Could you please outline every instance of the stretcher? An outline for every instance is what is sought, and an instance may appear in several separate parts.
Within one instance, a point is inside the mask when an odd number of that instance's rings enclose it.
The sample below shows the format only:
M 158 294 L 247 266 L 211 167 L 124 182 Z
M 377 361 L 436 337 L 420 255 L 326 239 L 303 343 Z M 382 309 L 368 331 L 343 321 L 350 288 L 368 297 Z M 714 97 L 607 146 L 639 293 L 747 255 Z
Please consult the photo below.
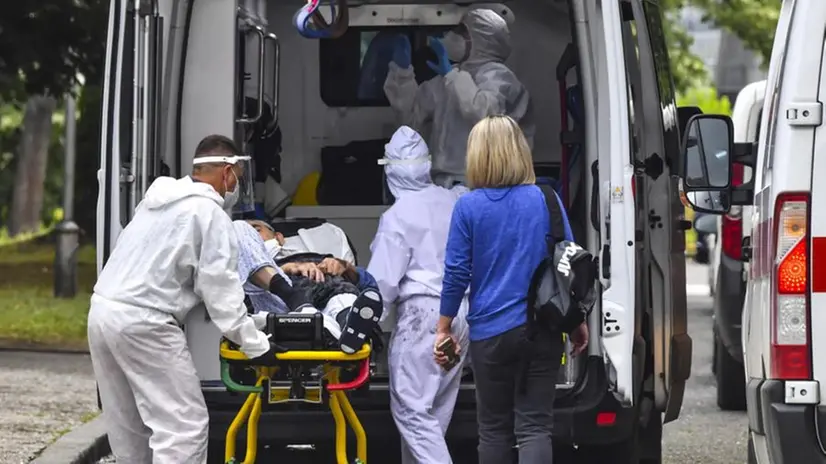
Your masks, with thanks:
M 335 423 L 335 447 L 337 464 L 350 464 L 347 448 L 347 424 L 353 430 L 356 440 L 356 459 L 351 464 L 367 464 L 367 439 L 365 431 L 345 392 L 357 389 L 366 384 L 370 374 L 370 357 L 372 350 L 370 344 L 364 344 L 361 350 L 351 354 L 332 348 L 326 339 L 321 314 L 305 315 L 272 315 L 268 318 L 267 331 L 274 342 L 286 348 L 285 352 L 277 353 L 272 360 L 252 361 L 228 340 L 222 340 L 220 347 L 221 378 L 228 390 L 248 395 L 226 433 L 225 464 L 251 464 L 255 463 L 258 446 L 258 424 L 262 411 L 266 408 L 285 403 L 327 403 Z M 244 367 L 254 371 L 256 378 L 255 383 L 242 383 L 233 377 L 234 366 Z M 243 460 L 236 459 L 236 442 L 239 431 L 246 424 L 247 428 L 246 439 L 246 452 Z M 353 379 L 344 382 L 343 375 L 354 375 Z

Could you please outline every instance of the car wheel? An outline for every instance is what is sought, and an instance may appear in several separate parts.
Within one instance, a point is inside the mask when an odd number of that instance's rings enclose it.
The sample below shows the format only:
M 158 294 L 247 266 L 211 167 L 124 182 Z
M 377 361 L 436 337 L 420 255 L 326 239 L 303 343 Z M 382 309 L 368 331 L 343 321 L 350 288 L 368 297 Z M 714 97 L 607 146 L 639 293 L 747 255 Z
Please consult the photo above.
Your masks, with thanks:
M 747 464 L 758 464 L 754 447 L 753 439 L 750 431 L 749 433 L 747 453 Z
M 738 411 L 742 411 L 746 409 L 745 387 L 745 379 L 744 366 L 732 357 L 719 338 L 715 335 L 715 375 L 717 386 L 717 401 L 718 407 L 723 410 Z

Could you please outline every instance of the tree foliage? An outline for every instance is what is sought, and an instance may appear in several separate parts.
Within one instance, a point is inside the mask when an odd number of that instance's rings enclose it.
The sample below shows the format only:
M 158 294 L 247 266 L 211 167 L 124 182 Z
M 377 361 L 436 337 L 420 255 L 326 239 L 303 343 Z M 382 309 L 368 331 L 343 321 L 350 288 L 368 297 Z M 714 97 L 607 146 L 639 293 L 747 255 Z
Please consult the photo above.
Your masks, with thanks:
M 774 35 L 779 15 L 782 0 L 690 0 L 692 4 L 702 8 L 706 13 L 706 19 L 718 25 L 740 39 L 747 47 L 761 56 L 766 66 L 770 59 Z
M 0 2 L 0 99 L 20 103 L 25 101 L 27 95 L 46 94 L 59 97 L 66 92 L 76 88 L 79 75 L 97 74 L 102 65 L 106 33 L 106 21 L 108 10 L 108 0 L 9 0 Z
M 726 95 L 719 96 L 715 88 L 711 87 L 694 87 L 683 93 L 677 96 L 677 106 L 693 106 L 698 107 L 706 114 L 717 114 L 731 116 L 732 107 L 729 99 Z
M 703 64 L 690 50 L 693 41 L 676 19 L 681 7 L 692 5 L 700 8 L 705 12 L 704 21 L 714 24 L 736 36 L 750 49 L 756 52 L 767 65 L 770 58 L 774 34 L 779 14 L 781 0 L 662 0 L 661 4 L 665 14 L 664 22 L 675 85 L 679 92 L 685 92 L 690 88 L 706 86 L 710 84 L 708 75 Z

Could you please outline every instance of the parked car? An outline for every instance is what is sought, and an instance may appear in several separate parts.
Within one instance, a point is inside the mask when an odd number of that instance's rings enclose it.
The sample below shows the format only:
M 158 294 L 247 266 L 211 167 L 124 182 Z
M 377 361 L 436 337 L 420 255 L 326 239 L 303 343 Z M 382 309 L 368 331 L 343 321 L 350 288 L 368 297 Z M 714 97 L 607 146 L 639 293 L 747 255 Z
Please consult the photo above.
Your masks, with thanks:
M 714 296 L 716 292 L 715 283 L 717 272 L 717 266 L 719 262 L 718 256 L 715 252 L 717 248 L 718 238 L 718 226 L 720 219 L 718 216 L 709 214 L 696 214 L 693 226 L 697 235 L 697 247 L 698 253 L 701 248 L 706 252 L 705 261 L 699 260 L 695 254 L 695 262 L 702 264 L 708 264 L 707 282 L 708 284 L 710 295 Z
M 746 410 L 745 374 L 743 365 L 742 314 L 746 288 L 746 275 L 742 252 L 742 242 L 744 234 L 743 218 L 750 218 L 752 207 L 735 205 L 719 219 L 712 216 L 714 223 L 695 221 L 695 228 L 719 238 L 710 250 L 710 273 L 713 291 L 713 319 L 714 341 L 712 369 L 717 383 L 717 405 L 723 410 Z M 732 118 L 735 143 L 754 143 L 758 137 L 766 84 L 765 80 L 748 85 L 741 90 L 735 101 Z M 732 167 L 732 185 L 742 185 L 746 171 L 751 178 L 751 169 L 735 163 Z

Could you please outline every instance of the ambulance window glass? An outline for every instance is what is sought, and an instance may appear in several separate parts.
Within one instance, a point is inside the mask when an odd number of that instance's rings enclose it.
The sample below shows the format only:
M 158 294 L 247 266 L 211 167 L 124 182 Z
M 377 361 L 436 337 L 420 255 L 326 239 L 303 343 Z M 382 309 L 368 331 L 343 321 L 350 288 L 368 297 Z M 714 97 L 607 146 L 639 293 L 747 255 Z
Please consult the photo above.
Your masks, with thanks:
M 385 107 L 389 105 L 383 89 L 397 37 L 402 34 L 408 36 L 412 45 L 412 61 L 417 81 L 421 82 L 432 78 L 435 74 L 426 64 L 426 60 L 435 60 L 433 53 L 427 46 L 427 36 L 440 36 L 445 27 L 437 28 L 417 29 L 397 27 L 350 27 L 344 35 L 337 39 L 325 39 L 319 41 L 319 50 L 320 94 L 323 102 L 330 107 Z

